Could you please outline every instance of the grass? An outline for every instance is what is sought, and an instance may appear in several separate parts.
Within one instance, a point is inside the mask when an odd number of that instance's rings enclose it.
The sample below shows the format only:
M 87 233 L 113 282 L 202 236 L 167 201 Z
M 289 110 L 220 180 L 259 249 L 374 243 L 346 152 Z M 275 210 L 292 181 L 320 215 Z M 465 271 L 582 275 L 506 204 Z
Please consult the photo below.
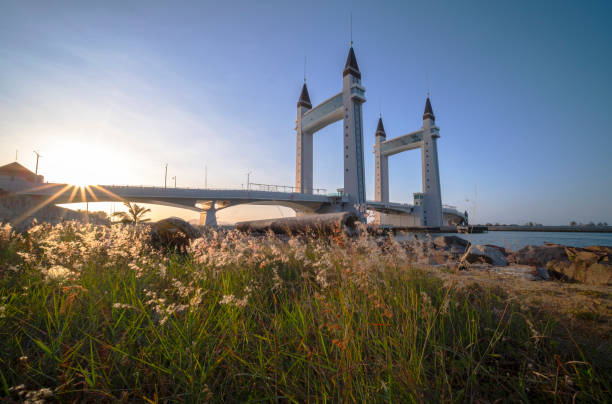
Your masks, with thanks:
M 70 223 L 53 227 L 41 225 L 20 236 L 6 227 L 0 234 L 0 397 L 15 400 L 44 398 L 65 402 L 340 402 L 538 402 L 604 402 L 610 399 L 610 357 L 602 356 L 599 346 L 581 344 L 551 316 L 530 314 L 498 289 L 476 285 L 460 286 L 450 279 L 442 280 L 435 271 L 416 268 L 395 240 L 378 241 L 364 234 L 354 240 L 341 236 L 280 239 L 271 235 L 255 237 L 224 231 L 209 231 L 184 254 L 161 254 L 148 247 L 145 228 L 115 226 L 108 228 Z

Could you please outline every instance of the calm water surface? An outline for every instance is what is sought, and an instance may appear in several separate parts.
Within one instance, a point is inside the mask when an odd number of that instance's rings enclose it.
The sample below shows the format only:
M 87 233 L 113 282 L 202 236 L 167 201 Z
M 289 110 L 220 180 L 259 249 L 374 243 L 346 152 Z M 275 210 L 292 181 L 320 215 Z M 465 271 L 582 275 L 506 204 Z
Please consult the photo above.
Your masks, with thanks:
M 492 231 L 487 233 L 471 234 L 453 234 L 449 233 L 425 235 L 421 233 L 412 233 L 398 234 L 397 239 L 404 240 L 408 238 L 413 238 L 415 234 L 419 237 L 425 237 L 430 236 L 434 238 L 440 235 L 454 235 L 465 239 L 475 244 L 489 244 L 496 245 L 515 250 L 519 249 L 527 245 L 542 245 L 547 242 L 552 243 L 556 243 L 570 246 L 581 247 L 596 245 L 605 246 L 612 246 L 612 233 L 606 233 L 538 232 L 502 231 Z

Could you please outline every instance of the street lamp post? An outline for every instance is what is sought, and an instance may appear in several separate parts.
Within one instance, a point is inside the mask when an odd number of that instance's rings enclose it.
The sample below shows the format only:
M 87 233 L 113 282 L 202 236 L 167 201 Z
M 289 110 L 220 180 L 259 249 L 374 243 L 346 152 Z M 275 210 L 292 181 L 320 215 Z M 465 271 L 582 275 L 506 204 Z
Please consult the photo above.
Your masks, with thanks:
M 34 152 L 36 155 L 36 163 L 35 174 L 37 175 L 38 172 L 39 158 L 42 157 L 39 153 L 40 152 L 35 151 Z
M 167 188 L 167 171 L 168 165 L 166 162 L 165 167 L 165 173 L 164 184 L 164 188 Z

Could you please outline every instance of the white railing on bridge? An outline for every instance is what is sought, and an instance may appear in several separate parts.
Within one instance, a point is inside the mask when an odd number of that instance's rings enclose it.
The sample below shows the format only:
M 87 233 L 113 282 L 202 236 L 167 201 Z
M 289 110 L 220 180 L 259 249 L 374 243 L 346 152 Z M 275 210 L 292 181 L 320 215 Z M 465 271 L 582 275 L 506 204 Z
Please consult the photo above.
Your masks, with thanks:
M 148 185 L 109 184 L 98 185 L 104 187 L 129 188 L 152 189 L 180 189 L 203 190 L 221 191 L 225 190 L 260 191 L 290 193 L 300 193 L 296 189 L 296 187 L 283 185 L 249 183 L 246 189 L 245 188 L 229 187 L 221 188 L 187 187 L 183 186 L 179 187 L 169 186 L 165 187 Z M 311 191 L 306 193 L 321 195 L 325 195 L 328 189 L 315 188 Z
M 207 188 L 203 187 L 189 187 L 183 186 L 177 187 L 173 186 L 161 187 L 163 186 L 143 185 L 116 184 L 100 184 L 97 186 L 105 187 L 128 188 L 153 189 L 179 189 L 202 190 L 210 190 L 214 191 L 231 190 L 237 190 L 235 191 L 243 190 L 244 192 L 245 188 L 244 187 L 240 188 L 234 187 L 214 188 L 208 187 Z
M 248 190 L 252 190 L 274 192 L 295 193 L 299 193 L 299 191 L 296 191 L 296 187 L 283 185 L 266 184 L 252 183 L 248 183 Z M 326 195 L 327 189 L 313 188 L 311 192 L 306 192 L 309 193 L 322 195 Z

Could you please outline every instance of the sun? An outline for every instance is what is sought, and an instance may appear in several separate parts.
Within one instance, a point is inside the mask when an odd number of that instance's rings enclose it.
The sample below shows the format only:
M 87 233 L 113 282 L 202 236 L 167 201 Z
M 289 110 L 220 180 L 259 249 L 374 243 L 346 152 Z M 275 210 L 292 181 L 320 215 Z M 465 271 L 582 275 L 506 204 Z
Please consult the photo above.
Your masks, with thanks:
M 86 188 L 90 186 L 91 184 L 86 182 L 82 180 L 76 180 L 78 181 L 73 181 L 69 184 L 71 185 L 78 188 Z

